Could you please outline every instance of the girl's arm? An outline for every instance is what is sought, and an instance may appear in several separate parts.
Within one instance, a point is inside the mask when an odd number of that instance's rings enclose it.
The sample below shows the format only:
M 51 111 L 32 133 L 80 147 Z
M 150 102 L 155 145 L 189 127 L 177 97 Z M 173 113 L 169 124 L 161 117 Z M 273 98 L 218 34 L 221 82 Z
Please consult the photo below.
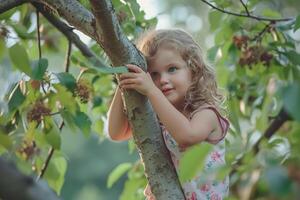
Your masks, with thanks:
M 204 109 L 195 113 L 191 119 L 189 119 L 172 105 L 158 88 L 155 88 L 147 94 L 148 97 L 154 109 L 160 120 L 173 137 L 177 143 L 181 146 L 186 147 L 196 144 L 203 141 L 207 139 L 211 132 L 215 132 L 214 136 L 218 138 L 222 135 L 221 130 L 218 126 L 218 121 L 217 117 L 214 112 L 209 109 Z
M 124 112 L 123 113 L 124 107 L 124 106 L 121 95 L 121 92 L 119 88 L 117 88 L 108 112 L 108 133 L 111 139 L 114 140 L 126 140 L 128 139 L 132 136 L 132 132 L 128 122 L 128 120 Z

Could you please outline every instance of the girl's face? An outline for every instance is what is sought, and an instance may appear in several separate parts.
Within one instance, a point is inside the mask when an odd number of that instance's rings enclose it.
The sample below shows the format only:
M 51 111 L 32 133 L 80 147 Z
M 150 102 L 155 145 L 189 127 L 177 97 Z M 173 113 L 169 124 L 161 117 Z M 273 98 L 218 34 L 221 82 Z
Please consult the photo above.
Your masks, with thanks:
M 182 111 L 184 106 L 184 100 L 188 89 L 191 84 L 192 78 L 192 74 L 190 69 L 188 68 L 186 62 L 182 58 L 179 52 L 169 47 L 160 47 L 154 57 L 149 63 L 149 72 L 155 84 L 163 93 L 166 97 L 178 110 Z

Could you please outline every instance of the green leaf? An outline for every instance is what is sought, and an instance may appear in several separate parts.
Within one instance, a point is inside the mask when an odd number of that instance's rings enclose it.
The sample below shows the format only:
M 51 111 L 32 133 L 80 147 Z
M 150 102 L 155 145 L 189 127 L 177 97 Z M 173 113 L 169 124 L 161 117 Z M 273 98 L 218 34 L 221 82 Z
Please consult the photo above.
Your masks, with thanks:
M 207 51 L 207 57 L 209 62 L 214 62 L 218 51 L 219 50 L 219 46 L 215 46 L 211 48 Z
M 76 131 L 76 125 L 72 114 L 66 109 L 62 109 L 60 112 L 61 115 L 64 121 L 69 128 L 74 132 L 75 129 Z
M 50 186 L 50 187 L 54 189 L 57 194 L 59 195 L 64 182 L 66 170 L 67 170 L 67 163 L 66 159 L 62 156 L 56 151 L 54 154 L 53 158 L 51 159 L 49 169 L 47 169 L 45 174 L 45 178 Z
M 296 19 L 293 31 L 294 31 L 294 32 L 300 28 L 300 15 L 298 15 Z
M 3 20 L 8 19 L 16 12 L 17 8 L 15 7 L 11 9 L 4 12 L 0 14 L 0 20 Z
M 92 125 L 91 121 L 88 116 L 84 113 L 79 111 L 79 113 L 78 111 L 74 117 L 74 121 L 79 129 L 80 128 L 81 132 L 82 131 L 85 136 L 88 136 L 90 134 L 91 130 L 91 125 Z
M 292 189 L 292 181 L 289 179 L 287 169 L 281 166 L 274 166 L 269 168 L 264 172 L 262 177 L 265 179 L 268 185 L 271 192 L 272 193 L 279 196 L 279 197 L 290 193 Z
M 286 87 L 283 91 L 282 97 L 283 99 L 284 106 L 287 111 L 295 120 L 300 121 L 300 109 L 299 105 L 300 99 L 300 83 L 293 83 L 293 84 Z
M 89 67 L 96 70 L 97 71 L 101 73 L 109 74 L 116 73 L 124 73 L 128 72 L 128 71 L 127 67 L 123 66 L 117 67 L 110 67 L 106 65 L 98 58 L 89 58 L 88 61 L 93 65 L 89 66 Z
M 33 60 L 31 67 L 32 65 L 32 71 L 31 78 L 35 80 L 42 80 L 45 72 L 46 72 L 48 65 L 48 60 L 44 58 L 41 58 L 41 59 L 34 61 Z
M 34 32 L 28 33 L 28 31 L 26 27 L 22 24 L 11 23 L 10 25 L 12 26 L 14 30 L 20 38 L 25 39 L 35 39 L 34 34 Z
M 61 143 L 60 131 L 59 130 L 55 122 L 52 118 L 51 116 L 47 116 L 45 117 L 44 118 L 44 122 L 45 138 L 48 143 L 55 149 L 60 149 Z
M 73 91 L 74 91 L 74 90 L 76 86 L 76 79 L 69 73 L 64 72 L 60 73 L 57 73 L 56 75 L 62 85 L 64 85 L 68 90 Z
M 196 145 L 188 149 L 183 155 L 179 165 L 179 178 L 181 182 L 185 182 L 191 179 L 196 176 L 196 174 L 204 168 L 205 160 L 207 156 L 207 154 L 211 151 L 212 147 L 213 146 L 207 143 L 201 143 L 200 145 Z
M 299 54 L 295 51 L 288 51 L 290 52 L 284 53 L 290 61 L 292 63 L 296 65 L 300 65 L 300 54 Z
M 8 103 L 8 107 L 10 112 L 12 112 L 16 110 L 25 100 L 26 98 L 22 93 L 20 87 L 20 86 L 18 83 L 12 92 L 11 92 Z
M 10 58 L 16 68 L 23 72 L 29 76 L 30 76 L 32 71 L 31 70 L 29 59 L 26 51 L 25 48 L 17 43 L 16 44 L 9 48 L 9 52 Z
M 272 9 L 266 8 L 268 9 L 263 10 L 263 12 L 262 12 L 264 16 L 274 18 L 281 18 L 282 17 L 280 13 Z
M 55 149 L 60 149 L 61 143 L 61 138 L 59 133 L 58 130 L 57 130 L 54 128 L 52 128 L 50 132 L 46 133 L 46 139 L 49 144 Z
M 97 107 L 101 105 L 103 101 L 101 97 L 99 96 L 95 96 L 93 99 L 93 108 Z
M 223 14 L 221 12 L 217 11 L 212 11 L 210 12 L 208 18 L 209 16 L 210 29 L 211 31 L 215 31 L 218 27 L 219 29 L 220 23 L 222 19 Z
M 56 93 L 55 97 L 61 104 L 66 109 L 73 115 L 75 115 L 77 109 L 77 105 L 74 96 L 73 98 L 73 94 L 64 87 L 61 85 L 57 84 L 53 84 L 53 86 L 57 91 L 57 95 Z
M 145 188 L 146 184 L 146 183 L 145 179 L 130 179 L 125 182 L 124 189 L 119 199 L 122 200 L 136 200 L 145 199 L 145 197 L 143 194 L 143 189 Z
M 1 146 L 8 150 L 11 149 L 12 145 L 12 141 L 9 136 L 5 134 L 0 132 L 0 146 Z
M 109 175 L 107 183 L 107 187 L 110 188 L 111 188 L 114 183 L 125 173 L 132 167 L 132 164 L 130 163 L 123 163 L 119 165 L 109 174 Z

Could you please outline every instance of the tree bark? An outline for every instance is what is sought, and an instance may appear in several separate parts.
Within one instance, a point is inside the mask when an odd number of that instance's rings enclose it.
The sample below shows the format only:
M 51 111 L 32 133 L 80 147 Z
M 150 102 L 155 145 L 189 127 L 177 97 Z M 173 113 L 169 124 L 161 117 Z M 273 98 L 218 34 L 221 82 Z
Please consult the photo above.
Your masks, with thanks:
M 126 106 L 130 123 L 133 130 L 133 136 L 142 160 L 143 160 L 145 168 L 145 173 L 153 193 L 157 200 L 180 200 L 185 199 L 184 195 L 169 153 L 165 145 L 157 118 L 148 99 L 144 96 L 134 91 L 129 92 L 125 92 L 123 96 Z M 55 11 L 70 24 L 90 37 L 98 42 L 107 54 L 114 66 L 124 65 L 128 63 L 132 63 L 137 65 L 146 71 L 146 63 L 144 57 L 128 39 L 123 33 L 115 14 L 113 6 L 110 0 L 90 0 L 92 7 L 92 13 L 75 0 L 32 0 L 33 3 L 42 3 Z
M 0 14 L 1 14 L 6 11 L 13 8 L 18 6 L 24 3 L 29 2 L 29 0 L 1 0 L 0 3 Z

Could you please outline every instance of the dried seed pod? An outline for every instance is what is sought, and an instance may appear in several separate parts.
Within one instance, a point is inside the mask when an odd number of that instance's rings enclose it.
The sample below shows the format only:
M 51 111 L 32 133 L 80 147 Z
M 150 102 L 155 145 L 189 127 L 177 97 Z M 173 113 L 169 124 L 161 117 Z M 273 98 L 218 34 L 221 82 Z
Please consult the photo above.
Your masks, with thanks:
M 89 84 L 88 85 L 87 81 L 81 80 L 80 79 L 77 83 L 75 90 L 75 94 L 79 97 L 81 102 L 83 103 L 87 103 L 89 101 L 91 92 L 91 88 Z
M 33 121 L 37 121 L 35 122 L 40 123 L 42 120 L 44 115 L 45 116 L 50 115 L 51 111 L 50 109 L 45 106 L 43 102 L 39 101 L 37 101 L 33 106 L 31 110 L 27 113 L 27 119 L 29 122 Z
M 273 57 L 273 55 L 272 54 L 267 52 L 268 51 L 264 51 L 260 56 L 260 60 L 264 65 L 269 66 L 271 61 Z
M 245 35 L 240 35 L 242 36 L 234 36 L 233 38 L 233 42 L 238 49 L 246 48 L 248 43 L 249 37 Z
M 21 144 L 23 145 L 17 150 L 26 160 L 30 159 L 36 154 L 40 152 L 39 148 L 36 145 L 34 141 L 28 142 L 29 141 L 25 141 Z

